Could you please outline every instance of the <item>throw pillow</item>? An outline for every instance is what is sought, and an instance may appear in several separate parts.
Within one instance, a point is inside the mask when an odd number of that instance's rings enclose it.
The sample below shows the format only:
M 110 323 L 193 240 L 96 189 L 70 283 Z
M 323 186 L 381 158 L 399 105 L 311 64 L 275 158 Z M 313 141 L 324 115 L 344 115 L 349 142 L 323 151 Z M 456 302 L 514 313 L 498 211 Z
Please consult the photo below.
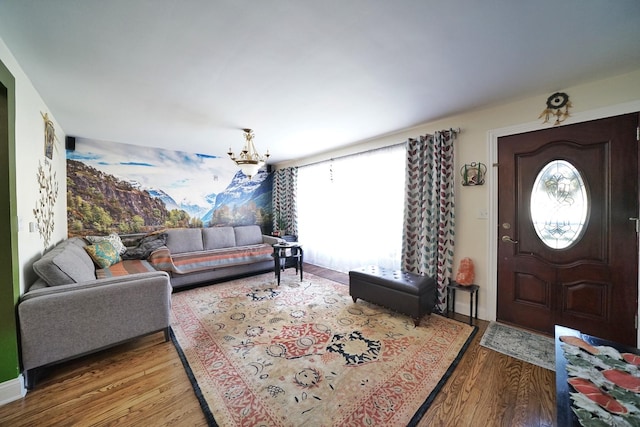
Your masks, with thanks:
M 86 240 L 93 244 L 103 241 L 109 241 L 116 249 L 121 255 L 125 253 L 127 249 L 125 245 L 123 244 L 121 239 L 118 234 L 114 233 L 107 236 L 86 236 Z
M 135 248 L 128 249 L 122 256 L 123 260 L 140 259 L 147 259 L 154 250 L 166 245 L 167 236 L 167 232 L 153 232 L 143 237 Z
M 97 243 L 83 247 L 85 250 L 97 265 L 101 268 L 106 268 L 122 260 L 119 253 L 110 241 L 104 240 Z

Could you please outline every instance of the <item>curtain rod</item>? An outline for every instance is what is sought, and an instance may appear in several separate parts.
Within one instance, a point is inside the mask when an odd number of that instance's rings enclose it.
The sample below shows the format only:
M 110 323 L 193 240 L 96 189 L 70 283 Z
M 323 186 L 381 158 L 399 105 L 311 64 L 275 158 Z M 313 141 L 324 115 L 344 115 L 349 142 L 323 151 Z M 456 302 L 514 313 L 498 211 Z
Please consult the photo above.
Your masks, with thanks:
M 362 151 L 357 152 L 340 156 L 330 158 L 325 160 L 321 160 L 303 165 L 298 167 L 311 166 L 328 162 L 331 162 L 335 160 L 351 157 L 356 155 L 374 152 L 399 146 L 406 144 L 406 140 L 405 142 L 398 143 L 382 147 L 373 148 L 368 150 Z
M 381 150 L 395 147 L 406 144 L 406 141 L 382 147 L 379 147 L 367 150 L 335 157 L 330 158 L 325 160 L 321 160 L 299 166 L 297 167 L 302 167 L 311 166 L 349 157 L 356 155 L 373 152 Z M 456 134 L 461 133 L 461 128 L 460 127 L 456 128 L 452 128 L 440 131 L 441 132 L 452 132 Z

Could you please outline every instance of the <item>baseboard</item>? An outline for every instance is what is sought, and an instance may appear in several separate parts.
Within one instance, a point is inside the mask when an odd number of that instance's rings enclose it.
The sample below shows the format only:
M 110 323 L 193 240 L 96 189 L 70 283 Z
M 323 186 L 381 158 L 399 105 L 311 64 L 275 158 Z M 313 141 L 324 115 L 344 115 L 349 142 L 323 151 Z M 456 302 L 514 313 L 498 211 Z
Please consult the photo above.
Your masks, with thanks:
M 0 384 L 0 406 L 19 399 L 26 395 L 26 389 L 24 388 L 24 384 L 22 374 L 18 378 L 1 383 Z

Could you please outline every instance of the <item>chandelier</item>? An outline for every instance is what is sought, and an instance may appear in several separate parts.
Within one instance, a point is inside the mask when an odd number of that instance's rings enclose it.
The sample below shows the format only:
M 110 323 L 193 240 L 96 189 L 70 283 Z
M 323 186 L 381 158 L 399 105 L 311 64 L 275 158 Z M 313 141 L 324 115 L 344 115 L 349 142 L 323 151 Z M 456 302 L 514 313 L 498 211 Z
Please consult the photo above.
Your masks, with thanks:
M 242 150 L 237 157 L 236 157 L 230 147 L 228 154 L 233 161 L 237 164 L 245 175 L 250 179 L 257 174 L 259 169 L 263 166 L 270 155 L 268 149 L 264 156 L 262 156 L 258 153 L 253 142 L 254 135 L 252 129 L 243 129 L 246 142 Z

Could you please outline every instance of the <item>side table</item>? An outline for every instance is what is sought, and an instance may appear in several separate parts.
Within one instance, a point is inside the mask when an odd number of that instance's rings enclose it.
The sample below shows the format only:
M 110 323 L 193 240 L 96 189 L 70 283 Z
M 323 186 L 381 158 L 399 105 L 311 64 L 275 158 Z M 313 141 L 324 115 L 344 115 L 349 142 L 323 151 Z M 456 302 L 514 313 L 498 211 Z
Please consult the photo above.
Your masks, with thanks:
M 475 284 L 465 286 L 461 285 L 454 281 L 451 281 L 449 285 L 447 285 L 447 305 L 446 312 L 447 318 L 450 310 L 455 313 L 455 299 L 456 291 L 460 290 L 461 291 L 470 293 L 470 309 L 469 324 L 472 325 L 473 323 L 474 296 L 475 298 L 475 319 L 477 319 L 478 313 L 478 294 L 479 286 Z
M 289 243 L 294 243 L 298 242 L 298 239 L 296 235 L 283 235 L 279 237 Z M 293 258 L 286 258 L 284 266 L 285 268 L 296 267 L 296 263 L 297 259 Z
M 300 280 L 303 281 L 303 250 L 300 244 L 296 242 L 287 242 L 283 243 L 277 243 L 272 245 L 274 250 L 273 254 L 274 260 L 274 266 L 278 287 L 280 282 L 281 271 L 285 269 L 287 260 L 293 259 L 295 263 L 296 273 L 300 271 Z

